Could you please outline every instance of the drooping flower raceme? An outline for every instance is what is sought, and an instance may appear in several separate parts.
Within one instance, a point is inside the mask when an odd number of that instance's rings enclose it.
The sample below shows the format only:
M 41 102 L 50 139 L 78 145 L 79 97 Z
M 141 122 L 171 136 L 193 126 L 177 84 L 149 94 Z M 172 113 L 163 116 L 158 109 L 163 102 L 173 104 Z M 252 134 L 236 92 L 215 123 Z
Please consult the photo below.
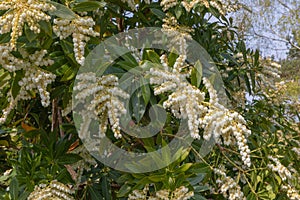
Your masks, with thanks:
M 268 166 L 272 171 L 277 172 L 283 181 L 284 181 L 288 179 L 292 179 L 292 175 L 288 168 L 287 169 L 284 165 L 283 166 L 277 158 L 271 156 L 267 157 L 275 163 L 275 165 L 273 164 L 268 164 Z
M 232 145 L 237 144 L 239 149 L 242 160 L 246 166 L 250 167 L 251 163 L 250 158 L 250 150 L 247 144 L 247 138 L 252 132 L 245 126 L 246 122 L 243 117 L 236 112 L 229 110 L 219 103 L 216 92 L 210 82 L 205 78 L 203 78 L 203 82 L 209 93 L 210 99 L 209 101 L 210 105 L 207 113 L 204 117 L 199 119 L 200 123 L 204 131 L 203 135 L 204 139 L 209 140 L 212 136 L 217 143 L 222 144 L 221 135 L 225 145 Z
M 189 12 L 195 7 L 199 5 L 201 5 L 207 8 L 212 8 L 210 7 L 217 9 L 220 14 L 223 15 L 237 10 L 241 7 L 239 3 L 237 1 L 225 0 L 194 0 L 190 1 L 185 0 L 181 1 L 181 5 L 185 8 L 187 12 Z
M 205 130 L 203 136 L 205 140 L 209 140 L 212 136 L 217 143 L 223 143 L 226 145 L 233 145 L 237 144 L 243 161 L 246 166 L 250 167 L 251 163 L 250 156 L 250 150 L 247 144 L 247 138 L 252 132 L 245 127 L 246 122 L 243 117 L 236 112 L 230 111 L 222 105 L 219 102 L 216 91 L 207 79 L 203 78 L 204 85 L 208 91 L 210 98 L 209 102 L 205 102 L 205 93 L 200 91 L 200 89 L 190 84 L 186 78 L 189 77 L 189 73 L 183 72 L 181 67 L 177 67 L 175 61 L 173 68 L 168 68 L 167 63 L 166 56 L 162 55 L 161 58 L 163 69 L 157 68 L 151 68 L 149 72 L 150 76 L 150 83 L 157 86 L 154 87 L 154 94 L 156 95 L 168 92 L 170 93 L 167 100 L 163 103 L 164 109 L 169 109 L 174 116 L 180 119 L 187 119 L 189 131 L 192 137 L 196 139 L 200 139 L 199 130 L 201 128 Z M 184 60 L 181 65 L 184 66 Z
M 176 18 L 169 13 L 167 13 L 165 18 L 163 19 L 162 32 L 167 35 L 169 40 L 167 46 L 170 50 L 175 47 L 175 48 L 179 50 L 178 55 L 179 53 L 179 56 L 175 62 L 179 64 L 184 62 L 186 58 L 187 46 L 187 40 L 191 40 L 193 36 L 189 35 L 193 32 L 193 29 L 189 27 L 182 25 L 178 23 Z
M 94 20 L 90 17 L 88 16 L 82 17 L 77 15 L 73 20 L 63 19 L 57 18 L 59 19 L 54 19 L 54 23 L 53 30 L 56 35 L 61 39 L 65 39 L 71 35 L 72 35 L 74 47 L 74 52 L 76 61 L 81 65 L 84 65 L 84 61 L 85 59 L 84 55 L 85 51 L 84 49 L 86 44 L 89 40 L 90 36 L 95 37 L 100 35 L 99 33 L 94 31 L 93 27 L 95 24 Z
M 0 123 L 4 123 L 8 115 L 14 108 L 16 104 L 19 100 L 26 100 L 31 99 L 36 93 L 40 94 L 42 106 L 47 107 L 50 103 L 50 95 L 47 89 L 48 85 L 54 81 L 56 77 L 55 75 L 41 68 L 43 66 L 49 66 L 54 63 L 51 59 L 45 58 L 47 51 L 45 50 L 36 51 L 36 52 L 30 55 L 24 50 L 20 49 L 20 52 L 23 58 L 18 58 L 10 53 L 11 47 L 7 46 L 0 46 L 0 63 L 5 70 L 12 72 L 16 72 L 22 70 L 26 71 L 20 80 L 19 79 L 18 85 L 20 86 L 20 90 L 15 98 L 10 92 L 8 100 L 9 100 L 9 106 L 2 111 L 3 116 L 0 119 Z
M 108 121 L 114 134 L 115 138 L 121 138 L 122 136 L 120 132 L 120 121 L 119 119 L 121 115 L 126 112 L 123 102 L 118 98 L 122 98 L 124 99 L 129 98 L 129 95 L 123 91 L 118 87 L 118 78 L 113 75 L 107 75 L 100 77 L 96 77 L 94 73 L 90 72 L 91 73 L 83 73 L 77 76 L 79 83 L 74 88 L 75 91 L 79 91 L 74 98 L 87 104 L 87 108 L 94 116 L 93 118 L 100 120 L 100 133 L 105 134 L 107 129 Z M 84 102 L 91 96 L 94 98 L 89 102 Z
M 17 40 L 23 33 L 24 24 L 27 23 L 31 31 L 35 33 L 39 33 L 40 31 L 39 21 L 48 21 L 52 18 L 44 12 L 50 11 L 54 11 L 56 9 L 53 5 L 42 0 L 5 0 L 0 2 L 0 10 L 8 10 L 5 14 L 0 17 L 0 34 L 7 33 L 11 31 L 11 36 L 10 45 L 12 49 L 15 49 Z
M 241 188 L 235 180 L 228 176 L 226 174 L 222 169 L 219 169 L 215 168 L 214 171 L 215 174 L 219 176 L 219 177 L 216 182 L 216 183 L 220 185 L 220 191 L 223 195 L 224 197 L 229 199 L 230 200 L 244 200 L 246 199 L 241 189 Z
M 69 200 L 73 200 L 75 199 L 71 196 L 74 194 L 74 191 L 72 190 L 66 185 L 55 180 L 53 181 L 51 181 L 49 185 L 43 184 L 38 185 L 40 186 L 35 186 L 35 188 L 33 192 L 28 196 L 28 200 L 45 200 L 54 199 Z

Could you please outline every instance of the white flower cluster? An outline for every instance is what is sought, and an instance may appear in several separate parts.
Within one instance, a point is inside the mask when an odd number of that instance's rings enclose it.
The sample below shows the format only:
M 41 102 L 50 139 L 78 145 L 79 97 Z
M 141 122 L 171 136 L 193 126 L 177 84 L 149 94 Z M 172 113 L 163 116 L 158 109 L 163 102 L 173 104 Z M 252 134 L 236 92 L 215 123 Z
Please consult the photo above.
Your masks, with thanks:
M 201 92 L 198 88 L 194 87 L 185 80 L 186 76 L 178 72 L 176 73 L 175 69 L 171 72 L 159 69 L 151 68 L 149 72 L 151 76 L 150 80 L 150 84 L 154 84 L 159 86 L 154 88 L 154 94 L 156 95 L 171 91 L 172 91 L 167 100 L 163 103 L 164 109 L 170 109 L 174 116 L 181 119 L 188 119 L 188 126 L 191 136 L 194 138 L 200 139 L 199 132 L 199 118 L 207 112 L 206 108 L 201 103 L 205 98 L 205 93 Z
M 174 48 L 179 50 L 178 55 L 182 55 L 177 58 L 176 62 L 177 62 L 179 66 L 184 62 L 186 58 L 186 54 L 187 44 L 186 40 L 191 40 L 192 38 L 191 34 L 194 30 L 192 28 L 185 26 L 181 25 L 178 23 L 176 18 L 169 13 L 167 13 L 165 18 L 163 20 L 164 24 L 162 26 L 162 32 L 166 34 L 168 37 L 168 42 L 167 46 L 170 50 Z
M 161 7 L 162 5 L 162 10 L 165 11 L 169 10 L 170 8 L 175 7 L 178 3 L 178 1 L 176 0 L 162 0 L 160 3 Z
M 50 94 L 47 90 L 47 86 L 53 82 L 55 80 L 56 76 L 53 74 L 39 68 L 28 68 L 25 73 L 25 76 L 18 83 L 21 87 L 19 94 L 21 96 L 20 99 L 30 99 L 31 97 L 28 91 L 36 93 L 38 92 L 41 98 L 41 100 L 42 106 L 46 107 L 49 106 L 50 102 Z
M 26 22 L 30 29 L 35 33 L 39 33 L 40 31 L 39 23 L 38 22 L 43 20 L 48 21 L 52 18 L 44 12 L 51 11 L 55 11 L 56 7 L 45 1 L 37 0 L 5 0 L 0 2 L 0 10 L 9 10 L 5 14 L 0 17 L 0 34 L 7 33 L 11 31 L 11 39 L 10 44 L 13 50 L 16 48 L 16 44 L 18 37 L 23 34 L 23 27 Z
M 14 72 L 18 70 L 20 70 L 24 68 L 30 67 L 29 63 L 24 61 L 23 59 L 17 58 L 13 55 L 11 53 L 12 49 L 10 46 L 6 45 L 1 45 L 0 48 L 0 65 L 5 69 L 10 72 Z
M 287 195 L 289 199 L 290 197 L 290 200 L 300 200 L 300 195 L 298 190 L 297 190 L 293 187 L 289 185 L 283 185 L 282 188 L 283 190 L 287 191 Z
M 172 70 L 168 69 L 166 58 L 165 56 L 161 56 L 161 61 L 164 69 L 151 68 L 149 72 L 150 76 L 150 84 L 158 85 L 154 89 L 154 94 L 156 95 L 168 92 L 171 92 L 167 99 L 163 104 L 164 108 L 170 110 L 174 116 L 180 119 L 188 119 L 188 126 L 191 136 L 196 139 L 200 139 L 199 129 L 203 127 L 204 131 L 203 138 L 208 141 L 212 136 L 217 143 L 222 143 L 221 136 L 225 145 L 233 145 L 237 144 L 242 160 L 247 167 L 250 167 L 251 163 L 250 156 L 250 150 L 247 144 L 247 138 L 251 133 L 244 124 L 247 124 L 243 117 L 236 112 L 230 111 L 220 104 L 217 96 L 217 92 L 206 78 L 203 78 L 203 82 L 209 94 L 210 98 L 209 102 L 205 102 L 205 93 L 200 91 L 197 87 L 193 86 L 185 80 L 189 74 L 181 73 L 180 68 L 175 68 L 176 62 Z
M 3 111 L 3 115 L 0 119 L 0 123 L 4 123 L 8 115 L 15 106 L 19 100 L 27 100 L 32 98 L 32 94 L 39 93 L 41 98 L 41 102 L 44 107 L 47 107 L 50 103 L 50 95 L 47 90 L 47 86 L 52 83 L 55 79 L 55 75 L 40 68 L 42 66 L 48 66 L 53 64 L 52 60 L 45 58 L 47 51 L 45 50 L 36 51 L 36 52 L 30 55 L 26 52 L 21 49 L 20 48 L 20 52 L 23 58 L 17 58 L 9 52 L 10 47 L 6 46 L 0 46 L 0 63 L 3 68 L 11 72 L 15 72 L 19 70 L 24 70 L 25 74 L 18 83 L 20 87 L 19 95 L 14 99 L 11 94 L 9 98 L 10 103 L 8 107 Z
M 241 190 L 241 188 L 235 180 L 228 176 L 226 174 L 223 170 L 215 168 L 214 171 L 214 172 L 216 175 L 220 175 L 221 177 L 216 180 L 216 183 L 221 185 L 220 189 L 219 190 L 223 195 L 224 197 L 229 199 L 230 200 L 245 200 L 246 198 Z
M 193 9 L 195 5 L 203 5 L 207 8 L 209 8 L 210 7 L 209 2 L 208 0 L 197 0 L 187 1 L 185 0 L 181 2 L 181 5 L 185 8 L 187 12 L 189 12 Z
M 294 147 L 293 146 L 292 151 L 293 151 L 297 154 L 300 159 L 300 148 Z
M 225 15 L 230 12 L 233 12 L 241 8 L 237 1 L 233 2 L 230 0 L 195 0 L 189 1 L 185 0 L 181 2 L 181 5 L 185 8 L 187 12 L 189 12 L 197 5 L 202 5 L 206 7 L 207 8 L 213 7 L 218 10 L 221 15 Z
M 80 91 L 76 94 L 75 99 L 84 102 L 88 97 L 93 96 L 93 101 L 87 102 L 87 110 L 92 111 L 95 115 L 100 121 L 100 132 L 104 135 L 106 132 L 108 123 L 108 119 L 114 134 L 115 138 L 121 138 L 122 136 L 120 132 L 119 117 L 120 119 L 121 114 L 126 113 L 126 110 L 123 103 L 119 98 L 123 98 L 124 99 L 129 98 L 129 95 L 123 91 L 118 87 L 118 78 L 113 75 L 106 75 L 99 78 L 94 75 L 96 74 L 91 72 L 89 73 L 83 73 L 77 76 L 77 78 L 80 82 L 74 88 L 75 91 Z
M 245 126 L 246 122 L 243 117 L 236 112 L 230 111 L 220 104 L 219 104 L 216 92 L 213 87 L 207 79 L 203 77 L 203 82 L 208 90 L 210 97 L 210 101 L 209 99 L 210 106 L 207 113 L 204 117 L 199 120 L 201 125 L 204 129 L 204 133 L 203 135 L 204 139 L 209 140 L 212 136 L 217 143 L 221 143 L 221 139 L 220 136 L 222 136 L 223 142 L 226 145 L 232 145 L 237 144 L 240 151 L 240 154 L 245 165 L 249 167 L 251 166 L 250 154 L 250 150 L 247 144 L 247 138 L 252 132 Z
M 73 200 L 75 199 L 71 196 L 74 192 L 67 186 L 55 180 L 53 181 L 51 181 L 49 185 L 42 184 L 38 186 L 35 186 L 35 188 L 33 192 L 28 196 L 28 200 L 47 200 L 52 199 L 69 200 Z
M 149 187 L 150 186 L 146 185 L 143 190 L 134 190 L 128 197 L 129 200 L 187 200 L 193 197 L 194 195 L 193 191 L 189 191 L 185 186 L 181 186 L 173 191 L 171 191 L 167 189 L 157 191 L 154 196 L 150 195 L 149 197 L 148 195 Z
M 278 159 L 271 156 L 267 157 L 275 163 L 275 165 L 273 164 L 268 164 L 268 166 L 272 171 L 277 172 L 283 181 L 287 180 L 288 179 L 292 179 L 292 175 L 288 168 L 287 168 L 283 165 L 282 165 Z
M 72 35 L 73 39 L 74 49 L 75 58 L 77 62 L 81 65 L 84 65 L 85 57 L 84 58 L 85 48 L 86 42 L 88 42 L 90 38 L 90 36 L 95 37 L 100 35 L 99 33 L 94 31 L 92 27 L 96 24 L 94 21 L 91 17 L 87 16 L 83 17 L 77 16 L 76 18 L 72 20 L 64 19 L 54 19 L 54 23 L 53 30 L 56 35 L 61 39 L 64 39 Z

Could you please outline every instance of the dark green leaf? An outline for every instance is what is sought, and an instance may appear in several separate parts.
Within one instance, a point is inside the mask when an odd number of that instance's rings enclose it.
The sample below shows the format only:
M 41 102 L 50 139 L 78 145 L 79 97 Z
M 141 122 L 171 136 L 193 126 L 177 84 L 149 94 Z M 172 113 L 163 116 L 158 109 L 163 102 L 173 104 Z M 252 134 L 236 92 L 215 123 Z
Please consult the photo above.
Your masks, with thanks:
M 18 200 L 18 194 L 20 189 L 19 186 L 18 180 L 14 177 L 13 179 L 12 177 L 12 179 L 9 186 L 9 190 L 10 196 L 12 200 Z
M 63 165 L 72 164 L 82 159 L 78 154 L 68 153 L 70 154 L 63 155 L 65 156 L 60 156 L 58 159 L 58 164 Z
M 18 82 L 23 78 L 24 74 L 24 73 L 21 69 L 19 72 L 18 70 L 15 74 L 14 80 L 13 81 L 11 91 L 12 89 L 12 95 L 15 99 L 19 93 L 19 92 L 21 88 Z
M 106 176 L 103 176 L 101 179 L 101 183 L 102 193 L 104 197 L 105 200 L 111 200 L 112 198 L 110 185 L 109 180 Z

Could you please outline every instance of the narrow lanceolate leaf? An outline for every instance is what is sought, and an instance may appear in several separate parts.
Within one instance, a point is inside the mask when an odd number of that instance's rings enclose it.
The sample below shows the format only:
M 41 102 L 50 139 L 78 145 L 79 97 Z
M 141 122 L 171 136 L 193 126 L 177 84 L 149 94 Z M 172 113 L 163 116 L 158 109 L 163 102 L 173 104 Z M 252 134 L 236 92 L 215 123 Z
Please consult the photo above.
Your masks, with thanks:
M 10 183 L 9 188 L 10 198 L 13 200 L 17 200 L 18 198 L 19 186 L 18 182 L 16 178 L 13 178 Z

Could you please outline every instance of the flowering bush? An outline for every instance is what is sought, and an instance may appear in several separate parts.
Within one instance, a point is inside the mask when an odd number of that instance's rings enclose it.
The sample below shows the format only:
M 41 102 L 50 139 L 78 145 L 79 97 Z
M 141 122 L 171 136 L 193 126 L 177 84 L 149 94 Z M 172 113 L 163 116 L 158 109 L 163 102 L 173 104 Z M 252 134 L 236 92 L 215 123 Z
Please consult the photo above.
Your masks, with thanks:
M 20 0 L 0 1 L 0 108 L 0 133 L 1 161 L 0 194 L 3 199 L 66 199 L 214 199 L 300 199 L 300 165 L 298 161 L 300 156 L 299 100 L 285 91 L 289 82 L 280 81 L 280 65 L 269 59 L 262 59 L 257 51 L 246 48 L 227 14 L 238 10 L 241 5 L 237 2 L 222 0 L 185 0 L 139 1 L 127 0 L 99 1 L 77 0 L 72 1 Z M 120 53 L 124 44 L 131 52 L 116 57 L 112 63 L 98 62 L 99 58 L 89 57 L 99 45 L 112 36 L 142 27 L 158 27 L 168 40 L 165 44 L 167 50 L 144 47 L 139 49 L 129 45 L 129 36 L 116 40 Z M 134 163 L 125 166 L 127 170 L 122 171 L 100 162 L 101 156 L 112 160 L 117 159 L 122 161 L 122 156 L 113 154 L 112 150 L 96 145 L 99 138 L 108 138 L 115 147 L 135 155 L 150 154 L 157 168 L 140 173 L 141 169 L 152 167 L 147 160 L 138 164 Z M 191 39 L 200 44 L 210 57 L 200 57 L 193 61 L 187 59 L 192 52 Z M 176 140 L 192 141 L 186 147 L 182 141 L 175 153 L 168 144 Z M 133 137 L 139 134 L 143 135 L 158 127 L 158 133 L 149 137 Z M 158 118 L 153 127 L 145 129 L 154 115 Z M 129 113 L 131 118 L 124 121 L 122 116 Z M 112 54 L 113 50 L 103 51 L 105 56 Z M 125 91 L 128 82 L 133 85 L 131 89 Z M 165 115 L 160 115 L 159 110 L 164 110 Z M 157 103 L 157 110 L 150 107 Z M 106 69 L 101 72 L 100 68 L 105 65 Z M 185 121 L 185 126 L 179 126 Z

